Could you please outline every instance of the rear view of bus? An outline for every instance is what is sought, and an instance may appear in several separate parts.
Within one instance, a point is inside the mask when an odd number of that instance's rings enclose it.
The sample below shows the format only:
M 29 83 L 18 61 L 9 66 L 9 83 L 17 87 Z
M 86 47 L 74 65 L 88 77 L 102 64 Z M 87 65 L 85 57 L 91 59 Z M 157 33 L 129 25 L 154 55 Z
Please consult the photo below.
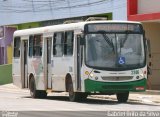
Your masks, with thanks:
M 146 42 L 144 36 L 144 32 L 141 24 L 133 22 L 112 22 L 108 23 L 92 23 L 86 24 L 84 30 L 85 34 L 84 39 L 84 63 L 81 74 L 84 79 L 85 92 L 95 93 L 110 94 L 116 94 L 118 102 L 125 102 L 128 100 L 129 92 L 132 91 L 137 92 L 141 91 L 145 91 L 146 87 L 147 72 L 146 59 Z

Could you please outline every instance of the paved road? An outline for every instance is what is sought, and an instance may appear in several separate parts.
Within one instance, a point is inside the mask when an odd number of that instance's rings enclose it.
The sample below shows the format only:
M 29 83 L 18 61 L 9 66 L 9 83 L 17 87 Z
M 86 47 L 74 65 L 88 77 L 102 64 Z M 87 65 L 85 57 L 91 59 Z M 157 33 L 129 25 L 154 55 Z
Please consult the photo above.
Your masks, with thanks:
M 19 111 L 21 112 L 13 112 L 15 113 L 11 112 L 3 112 L 2 117 L 4 116 L 6 117 L 5 114 L 11 115 L 12 113 L 12 116 L 11 117 L 15 116 L 16 117 L 99 117 L 97 116 L 102 117 L 106 117 L 107 113 L 108 112 L 94 111 L 42 111 L 44 112 L 40 111 L 41 112 L 37 111 L 26 111 L 28 112 L 24 111 L 23 112 Z M 9 117 L 8 115 L 7 117 Z
M 29 94 L 29 90 L 24 90 L 13 88 L 9 88 L 1 87 L 0 85 L 0 111 L 4 112 L 7 111 L 19 112 L 19 115 L 24 115 L 24 117 L 28 117 L 29 115 L 27 114 L 32 114 L 32 116 L 37 117 L 49 117 L 53 115 L 58 115 L 55 117 L 61 116 L 61 117 L 65 116 L 69 116 L 71 117 L 76 115 L 78 116 L 85 115 L 94 117 L 93 115 L 93 111 L 95 111 L 95 117 L 98 113 L 98 115 L 104 115 L 109 111 L 159 111 L 160 109 L 160 105 L 156 103 L 150 102 L 144 102 L 136 100 L 130 100 L 126 103 L 119 103 L 113 98 L 109 97 L 105 99 L 101 98 L 97 98 L 89 97 L 86 101 L 82 102 L 72 102 L 68 101 L 68 96 L 64 93 L 52 93 L 48 95 L 47 99 L 32 99 Z M 51 112 L 40 112 L 38 111 L 53 111 Z M 104 112 L 99 112 L 99 111 L 103 111 Z M 17 116 L 20 117 L 22 116 Z

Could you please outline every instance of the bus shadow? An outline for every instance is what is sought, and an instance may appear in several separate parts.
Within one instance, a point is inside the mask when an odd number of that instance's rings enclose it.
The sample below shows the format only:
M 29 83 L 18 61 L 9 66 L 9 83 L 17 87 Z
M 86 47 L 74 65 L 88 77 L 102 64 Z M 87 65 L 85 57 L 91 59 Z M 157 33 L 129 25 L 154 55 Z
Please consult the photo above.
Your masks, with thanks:
M 110 99 L 98 99 L 94 98 L 96 99 L 92 98 L 94 99 L 90 98 L 87 98 L 87 99 L 80 101 L 76 102 L 72 102 L 75 103 L 90 104 L 105 105 L 115 105 L 124 104 L 135 105 L 139 105 L 154 106 L 160 106 L 160 104 L 152 103 L 146 103 L 135 100 L 128 100 L 128 102 L 124 103 L 120 103 L 116 100 Z M 61 101 L 70 102 L 68 96 L 48 96 L 45 98 L 40 100 L 50 100 Z M 32 98 L 29 96 L 27 97 L 22 97 L 25 98 Z
M 74 103 L 79 103 L 94 104 L 117 104 L 117 101 L 110 100 L 106 100 L 96 99 L 87 98 L 87 99 L 76 102 L 72 102 Z M 48 96 L 45 98 L 39 98 L 37 99 L 44 100 L 51 100 L 60 101 L 70 102 L 72 101 L 69 101 L 69 97 L 67 96 Z M 30 96 L 26 96 L 21 98 L 30 98 L 31 100 L 31 97 Z
M 48 96 L 45 98 L 36 98 L 35 101 L 36 99 L 43 100 L 49 100 L 62 101 L 69 101 L 68 97 L 66 96 Z M 26 96 L 21 98 L 28 98 L 32 99 L 32 97 L 30 96 Z
M 68 97 L 66 96 L 46 96 L 48 97 L 44 99 L 50 100 L 61 101 L 69 101 Z

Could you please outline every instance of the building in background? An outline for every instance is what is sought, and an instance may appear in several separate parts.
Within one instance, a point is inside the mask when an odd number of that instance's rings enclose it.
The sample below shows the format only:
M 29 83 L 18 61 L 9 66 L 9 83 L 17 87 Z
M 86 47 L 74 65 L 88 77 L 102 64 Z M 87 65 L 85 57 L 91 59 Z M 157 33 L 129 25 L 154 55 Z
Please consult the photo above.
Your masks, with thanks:
M 0 26 L 0 65 L 3 64 L 11 64 L 12 62 L 12 47 L 13 33 L 16 29 L 15 27 Z
M 146 33 L 146 37 L 150 40 L 151 46 L 151 55 L 149 59 L 150 59 L 149 64 L 152 70 L 152 75 L 150 76 L 150 80 L 152 85 L 152 89 L 160 89 L 160 53 L 160 0 L 127 0 L 127 16 L 128 20 L 137 21 L 143 22 L 142 23 L 143 25 Z

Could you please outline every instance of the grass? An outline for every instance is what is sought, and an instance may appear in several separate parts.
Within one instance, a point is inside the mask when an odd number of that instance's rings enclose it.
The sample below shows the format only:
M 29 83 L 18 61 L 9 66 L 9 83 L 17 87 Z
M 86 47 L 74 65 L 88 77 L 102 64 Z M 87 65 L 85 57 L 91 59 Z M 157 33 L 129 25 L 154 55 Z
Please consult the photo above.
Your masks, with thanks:
M 0 85 L 11 83 L 12 83 L 12 64 L 8 64 L 4 65 L 0 65 Z

